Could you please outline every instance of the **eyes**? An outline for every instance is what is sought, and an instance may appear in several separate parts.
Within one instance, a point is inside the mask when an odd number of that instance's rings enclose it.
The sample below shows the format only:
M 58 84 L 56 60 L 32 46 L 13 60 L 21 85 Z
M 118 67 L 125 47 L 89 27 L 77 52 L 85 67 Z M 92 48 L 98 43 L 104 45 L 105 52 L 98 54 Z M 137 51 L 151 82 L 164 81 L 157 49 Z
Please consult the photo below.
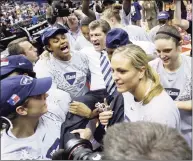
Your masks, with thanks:
M 61 36 L 60 38 L 57 37 L 53 38 L 53 43 L 57 43 L 62 40 L 65 40 L 67 38 L 65 36 Z
M 161 52 L 165 53 L 169 53 L 173 50 L 171 49 L 166 49 L 162 50 L 162 51 L 157 49 L 157 53 L 161 53 Z
M 101 34 L 90 34 L 91 37 L 96 36 L 101 36 Z
M 128 70 L 120 69 L 116 69 L 117 73 L 124 74 L 128 72 Z M 113 68 L 112 70 L 113 74 L 115 71 Z

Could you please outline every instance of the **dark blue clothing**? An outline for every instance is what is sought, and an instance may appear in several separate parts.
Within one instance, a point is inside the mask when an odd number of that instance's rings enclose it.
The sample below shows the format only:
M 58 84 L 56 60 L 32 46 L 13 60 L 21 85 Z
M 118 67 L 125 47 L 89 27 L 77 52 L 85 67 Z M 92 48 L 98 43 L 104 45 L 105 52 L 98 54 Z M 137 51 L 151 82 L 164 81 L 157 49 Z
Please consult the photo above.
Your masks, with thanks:
M 38 23 L 38 17 L 37 16 L 33 16 L 32 19 L 32 24 L 35 25 Z
M 141 20 L 141 15 L 140 10 L 142 9 L 141 5 L 137 2 L 135 2 L 131 5 L 134 6 L 135 10 L 135 14 L 131 16 L 131 20 L 134 21 Z

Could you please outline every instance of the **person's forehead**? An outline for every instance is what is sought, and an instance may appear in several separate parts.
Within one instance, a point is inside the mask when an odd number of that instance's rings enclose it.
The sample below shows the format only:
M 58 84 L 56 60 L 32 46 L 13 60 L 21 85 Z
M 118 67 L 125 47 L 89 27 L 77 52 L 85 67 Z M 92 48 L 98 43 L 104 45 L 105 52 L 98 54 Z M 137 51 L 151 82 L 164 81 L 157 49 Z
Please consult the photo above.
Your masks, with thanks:
M 57 38 L 62 36 L 66 36 L 66 34 L 62 33 L 58 33 L 49 38 L 50 39 L 52 39 Z
M 19 45 L 25 48 L 25 47 L 34 46 L 28 41 L 23 41 L 19 43 Z
M 100 27 L 93 28 L 95 29 L 90 29 L 90 33 L 104 33 L 102 29 L 102 27 L 98 26 Z
M 157 39 L 159 40 L 155 40 L 155 43 L 154 41 L 156 48 L 158 46 L 162 46 L 164 48 L 172 47 L 176 44 L 175 43 L 172 39 Z

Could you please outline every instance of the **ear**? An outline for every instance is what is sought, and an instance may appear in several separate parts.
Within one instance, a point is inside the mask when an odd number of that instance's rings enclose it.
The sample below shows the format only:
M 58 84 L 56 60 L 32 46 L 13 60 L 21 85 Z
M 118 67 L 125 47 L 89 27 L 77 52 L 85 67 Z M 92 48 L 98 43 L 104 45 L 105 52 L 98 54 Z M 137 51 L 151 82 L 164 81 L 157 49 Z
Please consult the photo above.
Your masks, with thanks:
M 51 45 L 47 45 L 45 46 L 46 50 L 47 50 L 51 52 L 53 51 L 51 47 L 49 46 Z
M 145 73 L 146 69 L 147 70 L 145 66 L 144 66 L 140 68 L 139 71 L 139 79 L 142 79 L 144 77 Z
M 115 19 L 114 21 L 114 17 L 111 17 L 110 20 L 110 22 L 114 23 Z
M 16 112 L 20 115 L 24 116 L 27 115 L 27 109 L 22 106 L 18 106 L 16 109 Z

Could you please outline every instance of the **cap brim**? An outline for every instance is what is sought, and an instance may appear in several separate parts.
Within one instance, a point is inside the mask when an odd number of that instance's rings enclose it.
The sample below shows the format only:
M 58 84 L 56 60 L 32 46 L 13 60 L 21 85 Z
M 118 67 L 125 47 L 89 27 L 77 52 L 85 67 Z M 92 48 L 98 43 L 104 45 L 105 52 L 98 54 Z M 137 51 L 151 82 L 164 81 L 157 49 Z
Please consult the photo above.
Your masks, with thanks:
M 1 66 L 0 75 L 1 76 L 3 76 L 13 71 L 15 68 L 10 68 L 6 69 L 2 67 Z
M 47 78 L 42 78 L 36 79 L 36 83 L 35 86 L 29 96 L 34 96 L 43 94 L 47 92 L 50 88 L 52 84 L 52 78 L 50 77 L 45 77 Z
M 166 20 L 170 17 L 160 17 L 158 18 L 156 19 L 158 20 Z
M 64 34 L 68 32 L 69 31 L 63 28 L 57 28 L 59 29 L 54 30 L 56 31 L 50 32 L 50 34 L 46 36 L 48 38 L 53 36 L 59 33 L 64 33 Z
M 55 30 L 54 30 L 47 35 L 46 36 L 44 42 L 43 40 L 44 45 L 47 45 L 48 41 L 48 39 L 54 36 L 59 33 L 63 33 L 64 34 L 68 32 L 68 30 L 64 28 L 59 28 Z

